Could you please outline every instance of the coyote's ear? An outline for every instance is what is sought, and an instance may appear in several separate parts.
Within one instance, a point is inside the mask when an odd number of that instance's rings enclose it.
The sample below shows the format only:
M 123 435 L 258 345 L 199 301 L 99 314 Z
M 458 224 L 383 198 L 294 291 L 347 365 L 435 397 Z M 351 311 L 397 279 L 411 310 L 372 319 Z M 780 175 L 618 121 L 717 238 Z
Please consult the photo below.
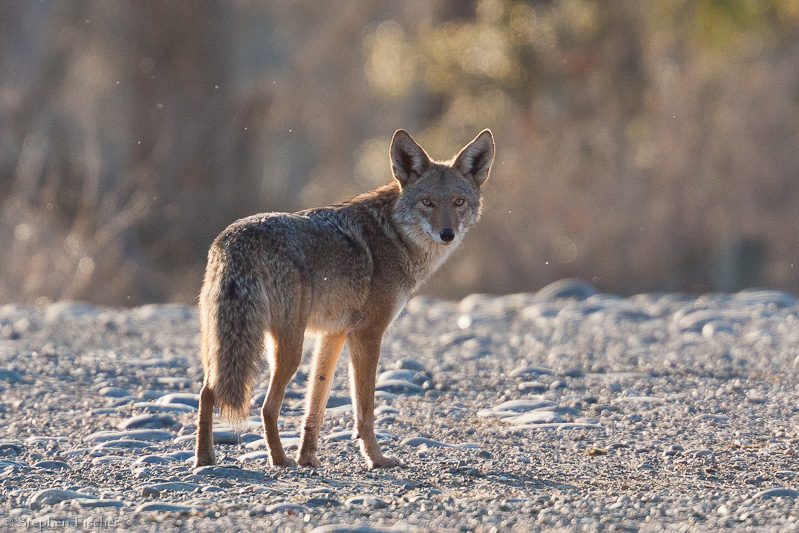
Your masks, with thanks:
M 488 179 L 490 168 L 493 161 L 495 148 L 492 134 L 490 130 L 485 129 L 470 143 L 461 150 L 454 160 L 453 167 L 465 175 L 471 175 L 476 185 L 479 187 Z
M 400 129 L 396 131 L 391 142 L 390 157 L 394 176 L 402 187 L 413 181 L 422 175 L 430 167 L 431 161 L 426 153 L 413 139 L 405 130 Z

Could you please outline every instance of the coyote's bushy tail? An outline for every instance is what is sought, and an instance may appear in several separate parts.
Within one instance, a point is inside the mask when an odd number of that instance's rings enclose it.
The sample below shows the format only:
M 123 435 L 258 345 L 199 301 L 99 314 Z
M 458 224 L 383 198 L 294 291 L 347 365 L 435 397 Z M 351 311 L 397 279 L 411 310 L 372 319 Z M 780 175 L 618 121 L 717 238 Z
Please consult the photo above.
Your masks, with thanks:
M 240 268 L 232 269 L 230 264 L 218 263 L 208 267 L 200 299 L 200 307 L 202 334 L 202 359 L 205 372 L 205 385 L 212 390 L 215 402 L 222 415 L 232 420 L 240 420 L 248 415 L 252 388 L 261 366 L 266 330 L 269 320 L 266 293 L 263 281 Z

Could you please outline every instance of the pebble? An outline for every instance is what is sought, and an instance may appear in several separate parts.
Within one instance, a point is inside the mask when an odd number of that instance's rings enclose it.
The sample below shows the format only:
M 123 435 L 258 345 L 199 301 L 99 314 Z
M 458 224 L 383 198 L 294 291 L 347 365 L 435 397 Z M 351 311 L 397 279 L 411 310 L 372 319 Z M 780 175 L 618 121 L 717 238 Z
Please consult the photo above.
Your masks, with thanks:
M 264 478 L 264 473 L 261 471 L 257 471 L 230 467 L 210 465 L 196 468 L 192 471 L 194 475 L 204 477 L 204 476 L 228 478 L 236 479 L 244 481 L 262 481 Z
M 160 385 L 181 389 L 193 387 L 194 383 L 191 379 L 180 377 L 162 377 L 164 376 L 156 378 L 155 384 Z
M 331 507 L 340 506 L 341 502 L 337 499 L 332 497 L 317 496 L 308 499 L 305 503 L 308 507 Z
M 414 437 L 410 438 L 407 438 L 400 443 L 405 446 L 417 447 L 422 445 L 426 445 L 428 447 L 439 447 L 454 448 L 458 446 L 456 445 L 450 444 L 423 437 Z
M 548 301 L 570 299 L 580 301 L 585 300 L 598 293 L 597 289 L 592 285 L 584 281 L 577 279 L 563 279 L 551 283 L 540 289 L 535 294 L 534 299 L 537 301 Z
M 541 393 L 545 391 L 550 387 L 538 381 L 524 381 L 526 382 L 519 383 L 517 387 L 520 392 L 525 393 Z
M 148 441 L 129 439 L 121 439 L 117 440 L 114 440 L 102 442 L 94 447 L 92 451 L 102 452 L 110 450 L 125 450 L 132 449 L 137 450 L 152 447 L 152 443 Z
M 161 502 L 147 502 L 136 507 L 134 511 L 135 513 L 156 512 L 172 512 L 184 514 L 200 511 L 202 508 L 199 506 L 190 506 Z
M 141 441 L 158 442 L 174 439 L 174 434 L 168 431 L 160 430 L 140 429 L 142 430 L 112 431 L 102 431 L 93 433 L 83 439 L 87 441 L 99 443 L 109 441 L 127 439 L 133 439 Z
M 605 430 L 604 426 L 597 424 L 571 422 L 573 423 L 552 423 L 528 424 L 513 426 L 512 430 L 553 430 L 557 431 L 570 430 Z
M 17 370 L 9 368 L 0 368 L 0 380 L 4 381 L 10 384 L 17 384 L 22 382 L 23 380 L 22 374 Z
M 194 458 L 194 451 L 179 450 L 165 454 L 165 457 L 173 458 L 177 461 L 184 461 L 190 458 Z
M 177 492 L 193 492 L 197 491 L 201 488 L 199 484 L 186 482 L 166 482 L 162 483 L 151 484 L 141 487 L 141 490 L 160 494 L 160 493 L 168 491 Z
M 233 431 L 221 430 L 213 430 L 213 440 L 214 444 L 239 444 L 241 440 L 240 434 Z M 196 439 L 196 435 L 191 435 L 192 440 Z
M 501 403 L 492 408 L 480 410 L 477 414 L 478 417 L 486 418 L 490 417 L 501 418 L 515 416 L 525 412 L 554 407 L 557 403 L 547 400 L 523 399 L 525 400 L 512 400 Z
M 126 463 L 132 463 L 135 459 L 131 457 L 121 456 L 102 456 L 100 457 L 95 457 L 92 461 L 92 465 L 97 466 L 111 465 L 115 464 Z
M 649 396 L 621 396 L 613 399 L 613 403 L 621 403 L 644 404 L 662 404 L 666 402 L 664 398 Z
M 515 369 L 511 371 L 510 376 L 514 378 L 525 378 L 542 376 L 547 375 L 551 375 L 555 374 L 554 370 L 542 367 L 534 366 L 523 366 Z
M 556 412 L 548 410 L 535 410 L 537 411 L 528 412 L 517 415 L 502 418 L 502 422 L 516 425 L 521 424 L 532 424 L 545 423 L 564 422 L 565 418 L 560 414 Z
M 388 370 L 378 375 L 377 380 L 378 383 L 394 380 L 398 380 L 415 383 L 420 385 L 430 378 L 427 375 L 419 371 L 407 369 L 398 369 L 396 370 Z
M 192 406 L 181 403 L 161 404 L 154 402 L 144 401 L 146 402 L 135 402 L 131 407 L 132 409 L 152 413 L 180 413 L 193 412 L 197 411 L 197 408 Z
M 117 426 L 118 429 L 123 430 L 142 428 L 161 428 L 181 426 L 182 425 L 173 418 L 162 415 L 154 415 L 144 414 L 142 415 L 135 416 L 121 422 Z
M 134 463 L 134 465 L 151 464 L 169 464 L 175 461 L 175 459 L 168 457 L 160 455 L 145 455 L 138 458 Z
M 370 496 L 359 495 L 348 498 L 345 502 L 346 507 L 362 507 L 376 509 L 383 509 L 388 507 L 388 503 L 379 498 Z
M 326 441 L 337 441 L 354 440 L 354 430 L 343 430 L 341 431 L 334 432 L 322 437 Z
M 124 506 L 124 501 L 112 499 L 96 499 L 89 498 L 85 499 L 81 499 L 77 500 L 79 505 L 83 508 L 105 508 L 109 507 L 120 508 Z
M 426 370 L 425 365 L 418 360 L 408 359 L 400 359 L 395 362 L 395 368 L 399 370 L 410 370 L 418 372 L 425 372 Z
M 326 409 L 332 409 L 345 406 L 351 406 L 351 398 L 348 396 L 343 396 L 335 395 L 331 394 L 328 398 Z
M 786 498 L 799 498 L 799 491 L 793 489 L 785 488 L 778 487 L 764 490 L 757 493 L 753 495 L 752 499 L 767 499 L 779 497 Z
M 158 405 L 172 405 L 179 404 L 188 406 L 198 410 L 199 406 L 199 394 L 183 393 L 170 393 L 160 397 L 154 402 Z
M 264 511 L 269 514 L 278 513 L 301 514 L 306 512 L 310 509 L 307 506 L 295 503 L 285 502 L 280 502 L 267 506 Z
M 2 440 L 0 443 L 0 456 L 6 456 L 10 455 L 14 456 L 21 455 L 24 450 L 24 446 L 22 443 L 14 441 Z
M 420 386 L 415 384 L 401 379 L 390 379 L 376 383 L 376 390 L 396 394 L 424 394 L 424 389 Z
M 103 387 L 97 392 L 102 396 L 114 398 L 130 397 L 130 392 L 126 389 L 115 387 Z
M 314 528 L 310 533 L 401 533 L 399 532 L 408 533 L 417 530 L 406 526 L 402 526 L 398 528 L 387 528 L 363 523 L 361 524 L 328 524 Z
M 269 457 L 269 452 L 264 450 L 262 451 L 257 451 L 244 454 L 238 457 L 237 460 L 240 462 L 244 462 L 258 460 L 263 460 L 268 461 Z M 283 442 L 284 448 L 285 450 L 285 442 Z
M 45 505 L 52 505 L 64 501 L 79 498 L 92 498 L 91 495 L 82 493 L 72 490 L 52 488 L 40 490 L 33 494 L 29 500 L 29 506 L 33 509 L 38 509 Z
M 50 470 L 70 470 L 72 469 L 69 464 L 63 461 L 51 460 L 44 460 L 36 463 L 32 466 L 39 468 Z

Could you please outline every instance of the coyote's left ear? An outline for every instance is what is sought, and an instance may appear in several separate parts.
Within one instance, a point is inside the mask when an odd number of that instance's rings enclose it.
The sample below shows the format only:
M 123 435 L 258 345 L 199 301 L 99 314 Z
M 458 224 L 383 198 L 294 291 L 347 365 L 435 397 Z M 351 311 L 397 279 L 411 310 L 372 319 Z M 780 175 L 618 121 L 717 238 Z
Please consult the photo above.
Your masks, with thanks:
M 453 167 L 465 175 L 471 175 L 476 185 L 479 187 L 488 179 L 490 168 L 493 161 L 495 148 L 492 134 L 489 129 L 485 129 L 470 143 L 461 150 L 454 160 Z

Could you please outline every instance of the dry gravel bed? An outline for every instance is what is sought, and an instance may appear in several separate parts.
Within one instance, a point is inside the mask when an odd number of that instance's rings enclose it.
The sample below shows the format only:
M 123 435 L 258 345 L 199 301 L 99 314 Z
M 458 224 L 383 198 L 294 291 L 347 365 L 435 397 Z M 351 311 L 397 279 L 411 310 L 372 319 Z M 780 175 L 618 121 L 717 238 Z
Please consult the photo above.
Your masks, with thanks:
M 457 303 L 416 297 L 385 337 L 377 394 L 377 427 L 385 452 L 403 458 L 407 468 L 369 471 L 351 438 L 352 422 L 344 354 L 337 373 L 322 432 L 320 469 L 272 469 L 267 466 L 257 414 L 234 428 L 216 418 L 217 466 L 193 469 L 193 437 L 201 370 L 197 354 L 199 331 L 196 309 L 180 306 L 151 306 L 114 310 L 65 301 L 40 308 L 6 304 L 0 312 L 0 531 L 121 529 L 144 531 L 196 530 L 201 531 L 713 531 L 723 528 L 762 531 L 799 531 L 799 304 L 792 294 L 764 290 L 696 297 L 674 294 L 652 294 L 623 298 L 598 293 L 587 283 L 564 280 L 535 293 L 494 297 L 474 294 Z M 289 386 L 283 410 L 283 442 L 289 449 L 296 448 L 309 352 L 297 377 Z M 259 389 L 253 406 L 264 396 Z

